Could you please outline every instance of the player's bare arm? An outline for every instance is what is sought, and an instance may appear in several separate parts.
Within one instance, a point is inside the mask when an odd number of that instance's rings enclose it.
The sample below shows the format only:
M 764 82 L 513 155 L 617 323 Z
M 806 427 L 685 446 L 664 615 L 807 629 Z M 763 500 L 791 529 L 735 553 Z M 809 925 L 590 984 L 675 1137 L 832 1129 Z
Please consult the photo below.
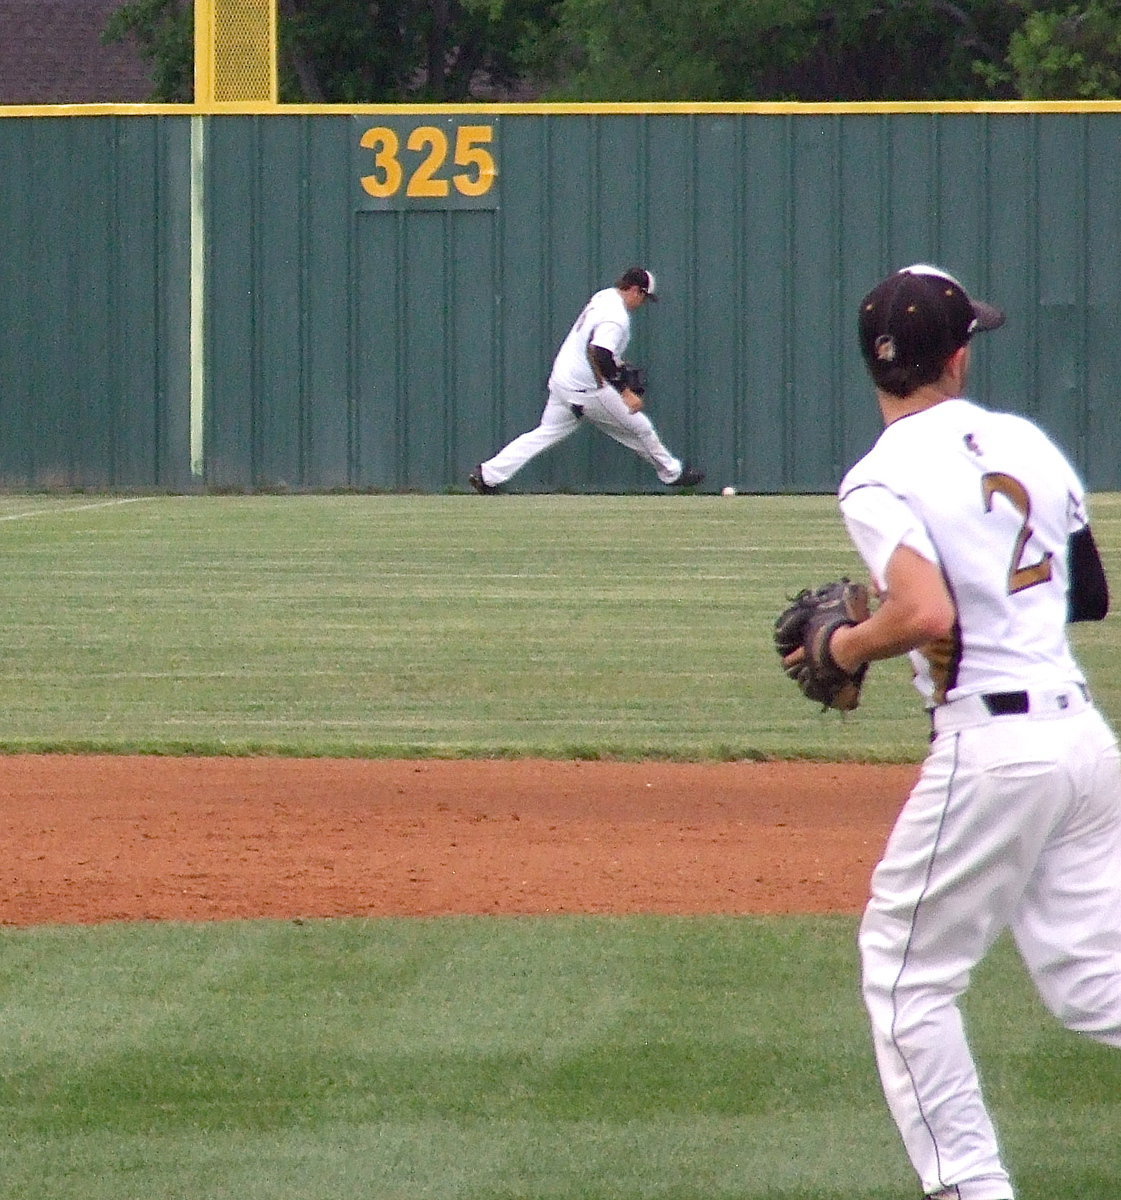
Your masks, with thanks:
M 905 546 L 898 546 L 889 560 L 879 606 L 868 620 L 856 625 L 839 628 L 830 640 L 830 651 L 838 666 L 850 673 L 863 663 L 894 657 L 949 636 L 954 628 L 956 610 L 939 568 L 917 552 Z

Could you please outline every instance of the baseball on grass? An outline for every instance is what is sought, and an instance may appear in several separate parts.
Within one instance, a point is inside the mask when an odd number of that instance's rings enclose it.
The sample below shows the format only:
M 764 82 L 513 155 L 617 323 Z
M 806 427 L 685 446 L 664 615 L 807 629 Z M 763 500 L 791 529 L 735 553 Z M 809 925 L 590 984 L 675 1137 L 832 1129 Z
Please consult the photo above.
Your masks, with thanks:
M 721 494 L 726 497 L 736 495 L 736 488 L 730 485 L 723 487 Z

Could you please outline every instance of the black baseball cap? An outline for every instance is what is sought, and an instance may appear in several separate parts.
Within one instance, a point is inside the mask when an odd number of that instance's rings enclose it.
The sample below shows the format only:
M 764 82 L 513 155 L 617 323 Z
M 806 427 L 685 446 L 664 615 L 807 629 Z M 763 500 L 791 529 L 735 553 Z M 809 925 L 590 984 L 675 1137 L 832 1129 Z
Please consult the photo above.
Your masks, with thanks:
M 623 290 L 629 287 L 638 287 L 646 294 L 647 298 L 653 301 L 657 301 L 658 297 L 656 293 L 656 281 L 653 272 L 643 267 L 631 267 L 621 277 L 616 286 Z
M 948 358 L 977 332 L 999 328 L 1005 321 L 1005 313 L 995 306 L 971 298 L 959 281 L 940 267 L 921 262 L 897 271 L 880 282 L 860 303 L 859 330 L 862 355 L 875 382 L 889 392 L 904 396 L 939 377 Z

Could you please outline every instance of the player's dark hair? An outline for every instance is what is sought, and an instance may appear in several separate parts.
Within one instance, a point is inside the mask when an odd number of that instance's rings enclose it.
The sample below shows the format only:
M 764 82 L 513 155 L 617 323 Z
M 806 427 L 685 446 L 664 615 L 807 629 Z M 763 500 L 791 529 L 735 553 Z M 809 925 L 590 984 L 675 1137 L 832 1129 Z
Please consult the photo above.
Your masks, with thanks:
M 942 358 L 908 363 L 895 363 L 887 364 L 874 361 L 867 362 L 867 368 L 876 387 L 883 391 L 900 398 L 905 398 L 920 388 L 937 381 L 941 376 L 953 351 Z

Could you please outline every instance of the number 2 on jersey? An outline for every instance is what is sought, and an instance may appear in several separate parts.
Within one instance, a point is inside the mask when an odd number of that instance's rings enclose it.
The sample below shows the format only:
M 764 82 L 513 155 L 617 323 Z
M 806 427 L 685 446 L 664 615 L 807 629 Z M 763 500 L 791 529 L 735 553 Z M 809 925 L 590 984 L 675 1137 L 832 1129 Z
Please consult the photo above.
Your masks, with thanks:
M 1008 594 L 1013 594 L 1051 579 L 1053 554 L 1048 550 L 1036 563 L 1021 565 L 1025 548 L 1033 532 L 1030 525 L 1031 503 L 1027 490 L 1019 480 L 1005 473 L 994 472 L 985 474 L 982 478 L 982 495 L 986 513 L 992 511 L 994 496 L 1000 495 L 1006 498 L 1021 515 L 1022 522 L 1015 542 L 1008 574 Z

